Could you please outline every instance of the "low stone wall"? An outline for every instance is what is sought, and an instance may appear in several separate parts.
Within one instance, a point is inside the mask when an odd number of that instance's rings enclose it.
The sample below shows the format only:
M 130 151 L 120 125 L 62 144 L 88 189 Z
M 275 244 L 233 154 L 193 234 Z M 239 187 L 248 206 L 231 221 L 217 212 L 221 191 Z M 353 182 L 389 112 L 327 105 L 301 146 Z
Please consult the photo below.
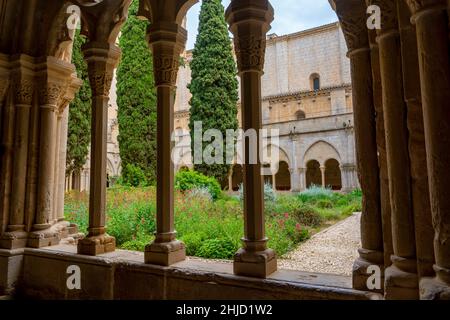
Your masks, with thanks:
M 351 289 L 351 277 L 282 270 L 278 271 L 266 280 L 235 276 L 232 272 L 232 263 L 208 262 L 190 259 L 169 268 L 143 264 L 143 253 L 119 250 L 97 257 L 77 255 L 75 246 L 61 245 L 42 249 L 25 249 L 23 253 L 23 264 L 18 264 L 9 256 L 11 265 L 6 268 L 11 273 L 10 268 L 22 267 L 16 288 L 17 298 L 52 299 L 166 299 L 172 300 L 195 299 L 322 299 L 354 300 L 380 299 L 379 295 Z M 80 289 L 69 290 L 66 280 L 72 275 L 66 271 L 71 266 L 78 266 L 80 271 Z M 0 279 L 3 275 L 4 265 L 0 263 Z M 6 261 L 2 255 L 0 261 Z

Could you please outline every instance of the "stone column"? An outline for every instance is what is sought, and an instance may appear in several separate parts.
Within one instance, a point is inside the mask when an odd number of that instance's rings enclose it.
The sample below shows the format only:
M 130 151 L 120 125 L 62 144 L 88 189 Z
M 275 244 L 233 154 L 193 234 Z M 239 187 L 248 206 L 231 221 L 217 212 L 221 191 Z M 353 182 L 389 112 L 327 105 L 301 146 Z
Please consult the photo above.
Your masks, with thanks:
M 58 222 L 64 219 L 64 196 L 65 192 L 66 170 L 67 143 L 68 133 L 69 107 L 65 107 L 62 113 L 62 119 L 60 139 L 59 167 L 59 177 L 57 182 L 58 186 L 57 201 L 57 205 L 56 209 Z
M 289 169 L 291 176 L 291 191 L 294 192 L 300 192 L 301 190 L 301 183 L 300 179 L 301 179 L 299 170 L 294 167 Z
M 274 191 L 276 191 L 276 174 L 272 174 L 272 186 Z
M 324 166 L 320 166 L 321 176 L 321 180 L 322 188 L 326 188 L 326 167 Z
M 92 91 L 91 143 L 90 166 L 91 169 L 89 197 L 89 224 L 87 237 L 78 242 L 78 253 L 86 255 L 96 255 L 114 251 L 115 249 L 115 238 L 106 233 L 105 223 L 106 215 L 105 209 L 106 203 L 107 145 L 108 109 L 109 96 L 113 74 L 121 53 L 120 48 L 112 44 L 100 42 L 89 42 L 83 48 L 84 57 L 87 63 L 90 83 Z
M 62 118 L 63 115 L 58 105 L 57 114 L 57 118 L 56 133 L 54 138 L 55 140 L 55 151 L 54 158 L 55 156 L 54 177 L 54 187 L 53 185 L 54 190 L 53 192 L 54 196 L 53 200 L 54 204 L 53 203 L 54 208 L 52 220 L 52 224 L 57 222 L 57 216 L 58 194 L 59 169 L 60 163 L 59 165 L 60 156 L 59 156 L 61 145 L 61 140 Z
M 233 174 L 233 166 L 231 166 L 230 171 L 228 178 L 228 184 L 229 192 L 232 192 L 233 190 L 233 180 L 232 182 Z
M 59 133 L 57 139 L 58 151 L 56 155 L 57 163 L 56 167 L 55 190 L 55 213 L 54 217 L 57 224 L 57 228 L 62 232 L 62 237 L 67 237 L 69 230 L 70 222 L 64 220 L 64 198 L 65 192 L 66 170 L 67 141 L 68 137 L 69 104 L 75 97 L 76 93 L 82 85 L 82 81 L 76 77 L 76 74 L 74 74 L 66 91 L 58 112 L 58 118 L 60 122 Z
M 376 40 L 376 30 L 369 30 L 369 34 L 370 50 L 372 70 L 374 107 L 376 114 L 376 136 L 378 155 L 378 160 L 380 183 L 380 196 L 381 212 L 383 236 L 384 258 L 384 264 L 385 268 L 389 267 L 392 263 L 390 258 L 393 253 L 392 235 L 391 214 L 389 187 L 389 178 L 387 164 L 387 156 L 386 145 L 385 128 L 382 95 L 382 90 L 380 64 L 379 49 Z M 367 0 L 367 4 L 371 5 L 371 0 Z
M 244 131 L 252 129 L 258 132 L 262 127 L 261 88 L 261 79 L 263 72 L 266 44 L 266 36 L 274 17 L 273 9 L 268 0 L 256 0 L 252 1 L 242 0 L 233 0 L 227 10 L 226 15 L 231 31 L 234 35 L 235 47 L 238 65 L 238 70 L 241 78 L 242 126 Z M 264 278 L 276 271 L 277 265 L 275 252 L 267 247 L 267 238 L 265 234 L 263 178 L 261 174 L 262 163 L 249 164 L 248 157 L 251 149 L 247 141 L 244 145 L 245 150 L 244 171 L 244 209 L 245 229 L 243 241 L 243 248 L 236 253 L 234 260 L 234 274 Z M 258 139 L 257 149 L 260 153 L 262 139 Z
M 17 60 L 12 64 L 15 116 L 14 141 L 13 149 L 14 153 L 12 167 L 11 199 L 8 225 L 7 232 L 0 237 L 0 245 L 2 248 L 13 249 L 25 247 L 27 242 L 28 235 L 25 229 L 25 204 L 28 149 L 29 126 L 30 120 L 30 112 L 33 99 L 34 83 L 34 60 L 30 57 L 26 56 L 22 56 Z
M 334 8 L 340 20 L 349 51 L 348 55 L 350 59 L 353 89 L 355 146 L 357 153 L 357 166 L 359 178 L 363 194 L 363 204 L 361 220 L 361 240 L 362 246 L 359 250 L 359 257 L 355 262 L 353 268 L 353 288 L 367 291 L 367 281 L 368 277 L 367 268 L 372 265 L 377 265 L 383 272 L 384 266 L 382 229 L 380 199 L 380 190 L 376 136 L 375 111 L 373 97 L 371 58 L 366 22 L 366 7 L 363 1 L 357 0 L 334 0 Z
M 57 231 L 51 229 L 51 222 L 54 212 L 54 184 L 56 140 L 55 139 L 57 120 L 57 116 L 56 112 L 63 94 L 67 86 L 68 80 L 74 71 L 71 64 L 61 62 L 55 58 L 48 57 L 39 63 L 37 76 L 39 80 L 39 148 L 38 169 L 37 202 L 32 231 L 29 235 L 28 246 L 38 248 L 58 244 L 60 239 Z
M 397 0 L 397 4 L 402 56 L 404 96 L 407 107 L 407 123 L 409 131 L 409 151 L 411 167 L 411 179 L 414 219 L 416 242 L 416 254 L 417 258 L 418 274 L 420 278 L 435 275 L 433 268 L 434 260 L 434 250 L 433 245 L 434 231 L 431 219 L 431 206 L 429 196 L 428 178 L 427 167 L 423 115 L 417 43 L 415 27 L 411 23 L 411 15 L 408 7 L 404 0 Z
M 11 170 L 12 157 L 14 107 L 11 104 L 7 98 L 7 94 L 10 90 L 10 65 L 8 56 L 0 54 L 0 110 L 1 114 L 0 123 L 0 155 L 0 233 L 4 232 L 8 223 L 9 213 L 10 184 Z
M 297 169 L 299 170 L 300 178 L 300 191 L 302 191 L 306 190 L 307 186 L 306 178 L 306 174 L 307 168 L 302 168 L 304 167 Z
M 374 0 L 373 4 L 379 5 L 382 12 L 382 24 L 381 29 L 377 31 L 378 35 L 377 40 L 379 48 L 380 63 L 383 97 L 383 109 L 385 126 L 387 157 L 391 206 L 391 216 L 394 253 L 391 257 L 392 265 L 385 270 L 385 298 L 390 299 L 418 299 L 418 286 L 416 252 L 410 171 L 410 162 L 408 146 L 407 108 L 404 99 L 403 91 L 402 64 L 399 29 L 397 15 L 396 2 L 389 0 Z
M 412 0 L 407 2 L 413 14 L 413 19 L 416 29 L 420 71 L 422 103 L 424 120 L 425 140 L 427 154 L 428 174 L 433 225 L 434 226 L 435 278 L 425 278 L 420 281 L 420 295 L 422 299 L 450 299 L 450 198 L 448 194 L 448 182 L 450 178 L 449 166 L 450 162 L 450 145 L 449 141 L 450 131 L 450 80 L 448 17 L 446 9 L 447 1 L 443 0 L 423 1 Z
M 179 24 L 173 21 L 163 23 L 151 24 L 148 33 L 149 45 L 153 53 L 155 84 L 157 91 L 157 214 L 157 228 L 154 242 L 145 247 L 145 263 L 168 266 L 185 259 L 186 254 L 184 243 L 176 239 L 176 233 L 174 225 L 174 165 L 171 157 L 173 145 L 171 138 L 173 133 L 174 115 L 174 101 L 177 75 L 179 67 L 179 60 L 187 39 L 187 31 Z

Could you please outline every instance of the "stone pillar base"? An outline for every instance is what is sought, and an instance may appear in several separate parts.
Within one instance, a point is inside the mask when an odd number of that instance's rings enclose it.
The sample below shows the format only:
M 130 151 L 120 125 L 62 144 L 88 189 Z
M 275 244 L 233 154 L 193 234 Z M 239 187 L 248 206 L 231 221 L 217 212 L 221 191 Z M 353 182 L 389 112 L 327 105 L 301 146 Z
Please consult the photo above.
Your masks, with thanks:
M 384 269 L 383 252 L 374 251 L 361 248 L 358 251 L 360 255 L 355 261 L 353 265 L 352 276 L 352 284 L 354 289 L 358 290 L 375 292 L 380 293 L 384 293 Z M 381 285 L 380 289 L 375 289 L 371 290 L 368 288 L 367 281 L 373 274 L 373 272 L 368 272 L 367 268 L 371 266 L 376 266 L 380 268 L 381 274 L 380 285 Z
M 34 231 L 30 232 L 28 236 L 27 246 L 33 248 L 40 248 L 59 244 L 60 240 L 61 240 L 59 231 L 53 229 L 50 225 L 46 224 L 41 225 L 37 224 L 33 226 Z
M 265 278 L 271 274 L 277 271 L 277 261 L 275 252 L 271 249 L 267 249 L 263 251 L 250 252 L 242 248 L 235 254 L 234 261 L 234 274 L 244 276 L 254 277 L 261 278 Z
M 385 269 L 385 299 L 390 300 L 415 300 L 419 299 L 418 277 L 417 273 L 407 272 L 400 269 L 395 265 L 393 265 Z
M 163 266 L 169 266 L 181 261 L 185 260 L 186 256 L 186 251 L 184 243 L 178 240 L 175 240 L 170 242 L 164 242 L 160 243 L 154 242 L 146 246 L 145 251 L 145 263 Z
M 420 300 L 450 300 L 450 285 L 446 283 L 437 277 L 433 278 L 425 278 L 421 279 L 419 286 L 420 290 Z
M 78 254 L 94 256 L 106 253 L 115 251 L 116 245 L 115 238 L 107 234 L 102 234 L 95 236 L 89 236 L 85 238 L 79 240 L 77 246 L 77 250 Z
M 0 272 L 0 295 L 8 295 L 13 294 L 14 289 L 16 284 L 19 280 L 20 276 L 22 272 L 23 260 L 23 249 L 15 250 L 10 250 L 0 249 L 0 270 L 3 272 Z
M 28 233 L 24 231 L 13 231 L 11 232 L 6 232 L 0 236 L 0 248 L 5 249 L 12 250 L 26 247 L 27 245 L 28 237 Z

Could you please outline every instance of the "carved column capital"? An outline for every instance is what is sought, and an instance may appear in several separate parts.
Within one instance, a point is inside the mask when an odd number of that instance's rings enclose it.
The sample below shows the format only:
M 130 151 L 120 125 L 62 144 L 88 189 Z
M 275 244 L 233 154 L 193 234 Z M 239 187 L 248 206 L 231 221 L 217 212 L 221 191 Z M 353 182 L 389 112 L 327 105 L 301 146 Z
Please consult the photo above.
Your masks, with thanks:
M 187 31 L 181 26 L 174 22 L 157 23 L 153 24 L 149 27 L 147 36 L 148 42 L 153 54 L 155 85 L 157 86 L 165 86 L 174 87 L 176 83 L 179 66 L 180 56 L 184 49 L 187 38 Z
M 360 0 L 334 0 L 333 5 L 333 9 L 335 10 L 341 25 L 350 55 L 355 51 L 363 49 L 369 49 L 368 31 L 366 21 L 366 6 L 364 2 Z
M 444 10 L 447 6 L 447 1 L 445 0 L 405 0 L 405 1 L 408 5 L 412 13 L 415 14 L 419 12 L 424 10 L 433 8 L 438 7 Z
M 394 31 L 398 32 L 398 24 L 397 5 L 396 1 L 392 0 L 369 0 L 370 4 L 379 6 L 381 10 L 381 29 L 377 31 L 380 34 L 385 34 Z
M 62 97 L 64 85 L 56 82 L 44 82 L 38 87 L 39 93 L 39 102 L 41 106 L 53 107 L 56 111 L 58 104 Z
M 29 56 L 24 55 L 20 55 L 13 58 L 11 62 L 11 84 L 13 91 L 14 97 L 14 101 L 16 105 L 31 105 L 32 103 L 33 95 L 35 87 L 35 81 L 34 77 L 35 73 L 35 62 L 33 58 Z
M 88 68 L 89 79 L 93 97 L 109 97 L 114 71 L 121 56 L 121 49 L 115 45 L 105 43 L 89 42 L 83 48 L 84 55 Z
M 234 35 L 235 48 L 237 59 L 238 69 L 240 73 L 254 71 L 262 73 L 264 67 L 266 44 L 266 34 L 271 29 L 270 25 L 274 18 L 274 10 L 269 1 L 265 0 L 246 1 L 244 0 L 233 0 L 226 11 L 226 18 L 230 26 L 230 30 Z
M 75 73 L 74 73 L 71 78 L 64 94 L 63 93 L 61 104 L 59 105 L 58 112 L 58 116 L 62 116 L 67 106 L 72 102 L 75 97 L 75 95 L 83 84 L 82 80 L 77 77 Z
M 70 79 L 75 70 L 74 66 L 71 64 L 52 57 L 46 57 L 36 63 L 36 75 L 39 104 L 43 107 L 51 107 L 55 109 L 62 103 L 62 99 L 69 84 Z

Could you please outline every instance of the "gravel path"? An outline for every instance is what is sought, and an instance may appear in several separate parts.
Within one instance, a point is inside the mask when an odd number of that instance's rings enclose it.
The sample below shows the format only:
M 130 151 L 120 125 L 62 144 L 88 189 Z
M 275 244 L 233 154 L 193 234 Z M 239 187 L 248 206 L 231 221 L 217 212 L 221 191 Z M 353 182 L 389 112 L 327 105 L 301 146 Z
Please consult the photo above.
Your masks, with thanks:
M 296 249 L 287 255 L 285 259 L 280 259 L 278 265 L 280 269 L 288 269 L 301 271 L 347 275 L 351 275 L 353 262 L 358 256 L 357 250 L 360 245 L 360 212 L 355 214 L 344 220 L 314 235 Z

